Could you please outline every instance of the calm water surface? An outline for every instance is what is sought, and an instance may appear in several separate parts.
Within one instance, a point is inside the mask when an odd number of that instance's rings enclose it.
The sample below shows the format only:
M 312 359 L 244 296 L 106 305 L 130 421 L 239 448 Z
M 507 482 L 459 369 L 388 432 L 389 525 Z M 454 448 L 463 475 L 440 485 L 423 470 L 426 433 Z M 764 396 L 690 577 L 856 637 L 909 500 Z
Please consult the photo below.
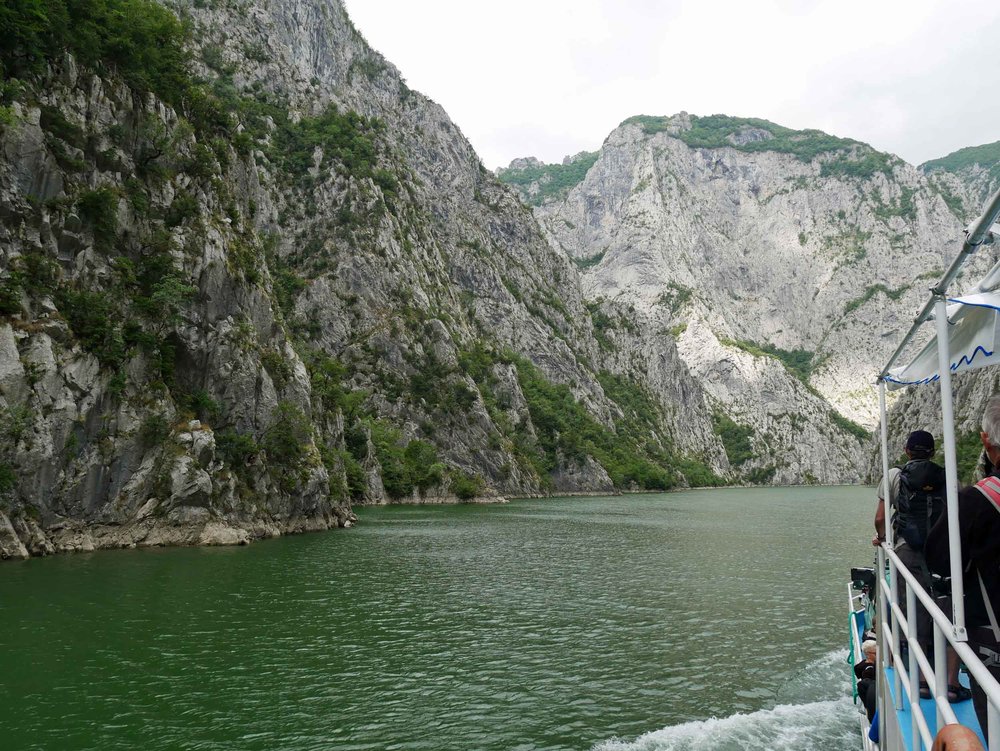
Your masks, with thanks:
M 852 751 L 859 746 L 846 666 L 846 579 L 850 565 L 870 565 L 871 489 L 847 487 L 700 491 L 628 497 L 518 501 L 502 506 L 361 508 L 361 524 L 353 530 L 286 538 L 241 548 L 114 551 L 0 564 L 0 746 L 4 749 L 102 749 L 572 750 L 775 749 Z

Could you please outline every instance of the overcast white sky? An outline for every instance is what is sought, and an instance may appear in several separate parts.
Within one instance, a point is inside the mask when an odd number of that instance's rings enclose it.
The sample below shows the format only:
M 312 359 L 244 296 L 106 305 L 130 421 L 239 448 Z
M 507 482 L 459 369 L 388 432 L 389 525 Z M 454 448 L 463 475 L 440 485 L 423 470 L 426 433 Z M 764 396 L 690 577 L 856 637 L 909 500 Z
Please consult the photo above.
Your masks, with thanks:
M 916 164 L 960 148 L 1000 140 L 1000 1 L 970 0 L 627 0 L 345 0 L 350 16 L 371 45 L 398 67 L 410 86 L 440 103 L 473 144 L 488 168 L 507 165 L 513 157 L 534 156 L 551 163 L 582 150 L 596 150 L 614 126 L 631 115 L 714 114 L 760 117 L 792 128 L 815 128 L 864 141 Z

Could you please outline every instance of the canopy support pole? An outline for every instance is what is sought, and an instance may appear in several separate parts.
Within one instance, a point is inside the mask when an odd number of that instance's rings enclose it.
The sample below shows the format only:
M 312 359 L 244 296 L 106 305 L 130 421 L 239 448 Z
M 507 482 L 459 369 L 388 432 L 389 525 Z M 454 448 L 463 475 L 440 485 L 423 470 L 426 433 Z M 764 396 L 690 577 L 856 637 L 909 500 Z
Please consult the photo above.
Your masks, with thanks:
M 958 485 L 951 369 L 946 295 L 938 293 L 935 297 L 935 316 L 939 365 L 939 378 L 943 426 L 946 490 L 949 537 L 950 569 L 952 573 L 952 597 L 954 636 L 957 641 L 967 641 L 965 622 L 963 568 L 961 562 L 961 543 L 959 537 L 958 506 Z
M 886 397 L 886 383 L 882 379 L 879 383 L 879 396 L 881 440 L 882 477 L 885 487 L 883 491 L 885 494 L 884 503 L 886 543 L 891 547 L 894 542 L 894 535 L 891 520 L 891 510 L 895 499 L 892 496 L 892 487 L 888 480 L 889 472 L 888 431 L 888 423 Z

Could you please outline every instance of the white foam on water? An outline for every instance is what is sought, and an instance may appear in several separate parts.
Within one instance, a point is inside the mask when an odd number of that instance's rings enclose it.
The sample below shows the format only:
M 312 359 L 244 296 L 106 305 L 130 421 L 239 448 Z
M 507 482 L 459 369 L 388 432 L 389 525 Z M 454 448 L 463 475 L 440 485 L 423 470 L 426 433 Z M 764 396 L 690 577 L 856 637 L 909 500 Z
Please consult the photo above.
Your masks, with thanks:
M 844 650 L 825 655 L 808 666 L 788 682 L 781 692 L 781 698 L 788 702 L 747 714 L 738 713 L 727 717 L 688 722 L 663 728 L 643 735 L 633 740 L 613 738 L 596 745 L 592 751 L 748 751 L 752 750 L 785 751 L 855 751 L 859 746 L 858 710 L 849 696 L 850 687 Z
M 803 704 L 838 698 L 847 695 L 851 695 L 854 679 L 850 664 L 847 661 L 847 649 L 830 651 L 810 663 L 806 667 L 783 676 L 783 682 L 778 689 L 775 700 L 777 704 Z

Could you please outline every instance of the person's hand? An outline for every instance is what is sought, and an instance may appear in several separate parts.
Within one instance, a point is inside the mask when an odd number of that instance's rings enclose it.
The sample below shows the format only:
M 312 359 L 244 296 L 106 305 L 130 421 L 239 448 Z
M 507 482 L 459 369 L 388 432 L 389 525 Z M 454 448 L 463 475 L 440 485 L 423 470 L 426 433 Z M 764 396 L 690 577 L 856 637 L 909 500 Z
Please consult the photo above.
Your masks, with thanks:
M 884 541 L 884 540 L 877 535 L 875 535 L 872 539 L 872 546 L 877 547 L 881 546 Z

